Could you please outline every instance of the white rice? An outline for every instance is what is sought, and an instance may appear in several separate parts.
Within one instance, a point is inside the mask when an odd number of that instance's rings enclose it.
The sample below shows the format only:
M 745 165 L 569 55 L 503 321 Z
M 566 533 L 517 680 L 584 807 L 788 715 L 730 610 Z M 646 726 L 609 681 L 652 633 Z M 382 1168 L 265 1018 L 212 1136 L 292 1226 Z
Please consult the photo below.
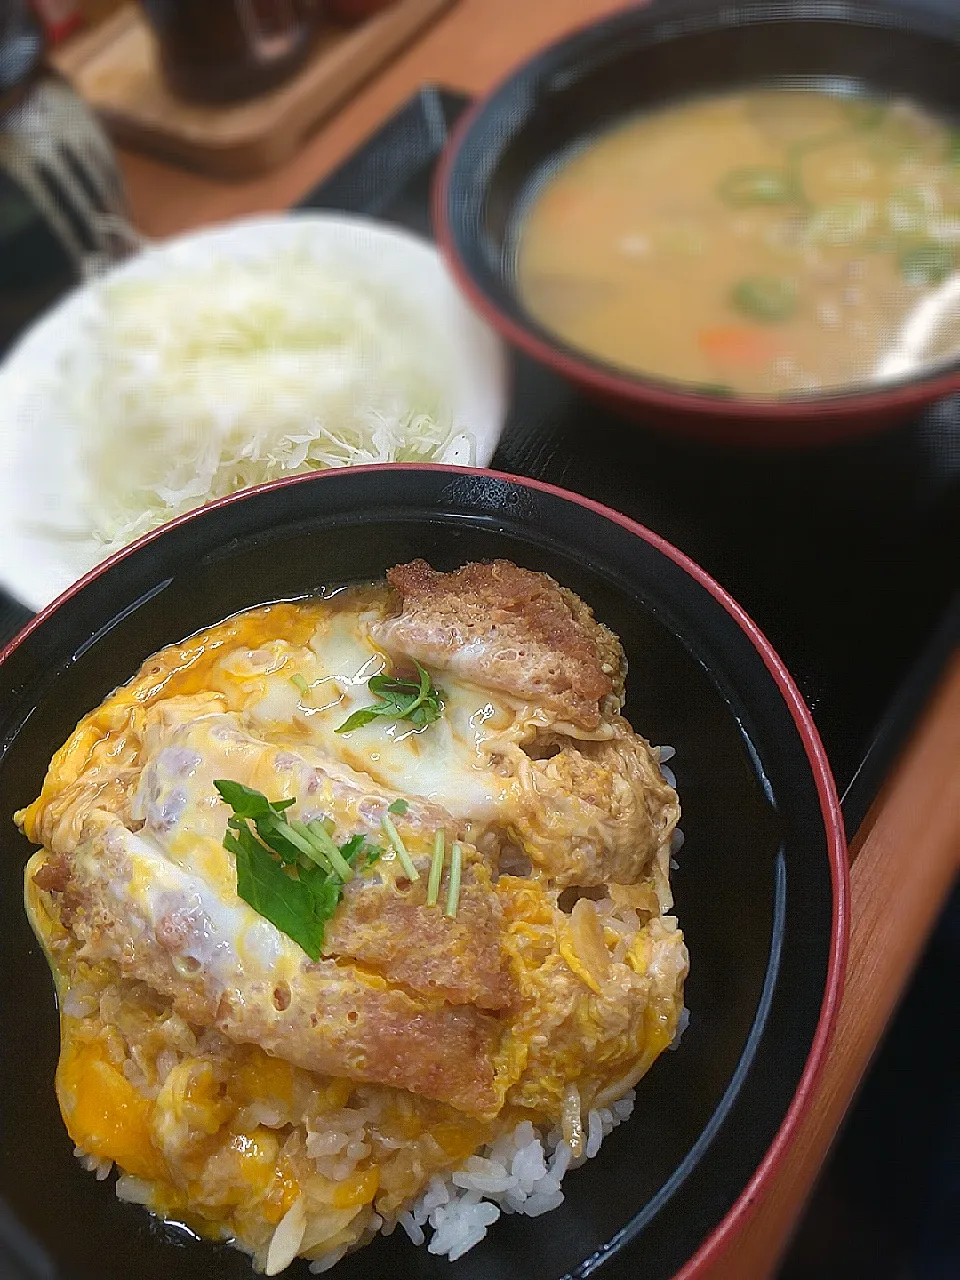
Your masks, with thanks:
M 681 1010 L 679 1015 L 675 1034 L 671 1042 L 666 1048 L 670 1051 L 674 1051 L 679 1047 L 680 1041 L 690 1021 L 690 1011 L 685 1005 Z
M 467 1159 L 462 1167 L 443 1177 L 435 1175 L 411 1207 L 388 1219 L 373 1213 L 360 1244 L 379 1234 L 390 1235 L 399 1224 L 415 1246 L 426 1246 L 430 1253 L 454 1261 L 480 1242 L 502 1214 L 515 1213 L 534 1218 L 558 1208 L 564 1201 L 563 1177 L 599 1153 L 604 1138 L 631 1115 L 635 1101 L 634 1089 L 606 1108 L 591 1110 L 585 1120 L 583 1153 L 578 1159 L 558 1128 L 547 1132 L 526 1121 Z M 319 1163 L 359 1154 L 352 1132 L 310 1133 L 306 1143 L 315 1151 Z M 291 1249 L 296 1252 L 304 1223 L 295 1220 L 291 1209 L 290 1238 L 272 1242 L 267 1275 L 286 1265 Z M 153 1190 L 151 1185 L 121 1171 L 115 1189 L 120 1200 L 150 1206 Z M 312 1274 L 329 1272 L 352 1246 L 343 1245 L 308 1263 Z M 112 1172 L 112 1162 L 99 1160 L 78 1148 L 74 1151 L 84 1167 L 102 1180 Z M 677 1040 L 689 1018 L 685 1009 L 680 1018 Z
M 535 1217 L 559 1207 L 564 1198 L 562 1183 L 565 1174 L 598 1154 L 604 1137 L 632 1114 L 636 1094 L 632 1090 L 609 1108 L 590 1111 L 585 1129 L 586 1139 L 582 1158 L 574 1159 L 571 1148 L 557 1129 L 546 1134 L 527 1121 L 474 1156 L 469 1157 L 462 1168 L 445 1177 L 434 1176 L 412 1208 L 399 1214 L 398 1222 L 415 1245 L 427 1244 L 428 1252 L 454 1261 L 480 1242 L 504 1212 Z M 315 1275 L 333 1265 L 332 1254 L 310 1265 Z
M 653 754 L 658 762 L 661 775 L 670 787 L 676 789 L 677 781 L 674 773 L 665 763 L 676 756 L 676 749 L 668 744 L 652 748 Z
M 332 1251 L 319 1260 L 314 1261 L 309 1264 L 309 1270 L 314 1274 L 321 1274 L 330 1270 L 343 1258 L 348 1251 L 348 1246 L 346 1245 Z
M 84 1151 L 78 1147 L 74 1147 L 74 1153 L 85 1170 L 95 1175 L 98 1181 L 104 1181 L 109 1177 L 113 1169 L 113 1161 L 108 1159 L 101 1159 Z

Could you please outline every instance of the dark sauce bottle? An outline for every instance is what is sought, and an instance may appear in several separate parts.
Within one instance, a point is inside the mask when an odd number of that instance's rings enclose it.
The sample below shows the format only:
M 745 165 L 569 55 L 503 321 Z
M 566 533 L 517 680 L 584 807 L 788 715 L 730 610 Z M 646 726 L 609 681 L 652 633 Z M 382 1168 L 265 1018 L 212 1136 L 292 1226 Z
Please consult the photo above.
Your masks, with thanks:
M 308 56 L 314 32 L 314 4 L 309 0 L 141 0 L 144 9 L 157 38 L 161 68 L 171 91 L 188 101 L 222 103 L 253 97 L 279 85 L 299 68 Z

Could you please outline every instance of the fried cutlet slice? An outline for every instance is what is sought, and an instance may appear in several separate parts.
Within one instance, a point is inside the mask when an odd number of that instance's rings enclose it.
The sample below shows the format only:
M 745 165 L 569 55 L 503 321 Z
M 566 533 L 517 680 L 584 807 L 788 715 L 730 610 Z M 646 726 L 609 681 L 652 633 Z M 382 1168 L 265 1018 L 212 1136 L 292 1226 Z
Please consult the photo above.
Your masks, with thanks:
M 456 1006 L 391 983 L 379 973 L 335 955 L 313 961 L 292 941 L 241 900 L 225 903 L 204 879 L 172 863 L 150 838 L 126 830 L 113 814 L 93 812 L 73 855 L 36 855 L 28 869 L 27 899 L 35 890 L 49 894 L 50 908 L 32 916 L 58 920 L 71 941 L 45 940 L 55 966 L 62 947 L 88 963 L 112 962 L 123 977 L 138 980 L 172 1001 L 177 1012 L 192 1025 L 216 1029 L 236 1043 L 250 1043 L 305 1069 L 370 1083 L 398 1086 L 477 1116 L 494 1115 L 502 1101 L 495 1082 L 495 1061 L 502 1030 L 497 1018 L 471 1005 Z
M 552 719 L 566 722 L 588 731 L 597 730 L 607 709 L 619 710 L 627 664 L 619 641 L 578 597 L 545 574 L 526 570 L 506 561 L 468 564 L 453 572 L 439 573 L 421 559 L 391 568 L 386 577 L 399 596 L 399 613 L 371 627 L 371 637 L 391 655 L 412 657 L 431 669 L 449 670 L 478 685 L 542 707 Z

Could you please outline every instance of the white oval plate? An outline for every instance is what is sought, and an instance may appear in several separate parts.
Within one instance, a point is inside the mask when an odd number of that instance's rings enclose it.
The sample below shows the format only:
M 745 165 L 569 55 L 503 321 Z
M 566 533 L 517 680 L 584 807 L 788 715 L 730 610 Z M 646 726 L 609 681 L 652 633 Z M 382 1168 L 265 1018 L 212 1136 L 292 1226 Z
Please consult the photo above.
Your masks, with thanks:
M 42 531 L 36 519 L 46 505 L 68 504 L 68 467 L 50 466 L 51 442 L 71 439 L 59 367 L 65 359 L 93 351 L 91 334 L 99 314 L 103 290 L 118 282 L 149 278 L 210 263 L 212 257 L 249 263 L 299 247 L 320 262 L 330 262 L 342 278 L 345 263 L 403 300 L 422 322 L 424 336 L 451 357 L 446 369 L 452 419 L 473 437 L 475 465 L 489 464 L 504 424 L 508 399 L 507 362 L 504 347 L 491 328 L 468 307 L 431 244 L 408 232 L 371 219 L 335 213 L 294 213 L 281 216 L 251 218 L 198 231 L 149 248 L 97 280 L 77 289 L 27 331 L 0 367 L 0 584 L 27 606 L 40 610 L 91 567 L 89 542 L 73 546 Z M 470 462 L 468 456 L 444 460 Z

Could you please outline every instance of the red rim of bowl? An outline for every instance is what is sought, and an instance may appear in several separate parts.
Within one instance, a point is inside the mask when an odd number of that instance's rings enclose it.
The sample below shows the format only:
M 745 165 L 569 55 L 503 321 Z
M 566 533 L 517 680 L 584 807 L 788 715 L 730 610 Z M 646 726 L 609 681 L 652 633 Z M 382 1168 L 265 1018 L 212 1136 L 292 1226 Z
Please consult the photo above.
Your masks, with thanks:
M 922 375 L 884 390 L 853 391 L 802 399 L 761 400 L 714 397 L 672 388 L 595 363 L 589 356 L 565 349 L 504 313 L 476 280 L 459 253 L 453 228 L 447 215 L 452 171 L 467 135 L 491 100 L 526 68 L 547 52 L 625 13 L 618 8 L 571 30 L 559 39 L 544 44 L 519 63 L 476 100 L 456 123 L 442 152 L 432 186 L 431 209 L 433 231 L 443 259 L 471 305 L 513 345 L 566 380 L 585 387 L 600 397 L 687 416 L 685 432 L 709 439 L 724 439 L 723 428 L 711 430 L 711 424 L 742 423 L 744 428 L 729 437 L 748 442 L 779 443 L 756 429 L 768 422 L 803 425 L 810 443 L 874 433 L 877 423 L 960 391 L 960 368 L 924 379 Z M 782 443 L 794 444 L 797 437 L 782 437 Z
M 550 484 L 493 470 L 433 464 L 394 463 L 349 467 L 351 473 L 387 472 L 396 470 L 441 472 L 453 475 L 479 476 L 540 491 L 598 514 L 640 538 L 676 564 L 714 598 L 734 620 L 757 651 L 776 684 L 797 729 L 814 778 L 824 825 L 833 893 L 831 939 L 825 987 L 818 1023 L 796 1092 L 781 1125 L 756 1170 L 729 1211 L 687 1263 L 675 1275 L 673 1280 L 696 1280 L 725 1253 L 752 1216 L 771 1179 L 784 1162 L 801 1121 L 811 1103 L 835 1029 L 843 988 L 849 941 L 849 872 L 844 825 L 832 772 L 813 718 L 785 665 L 760 629 L 720 584 L 677 548 L 647 527 L 598 502 Z M 0 665 L 35 630 L 71 598 L 114 565 L 166 533 L 209 512 L 261 493 L 342 475 L 346 469 L 331 469 L 277 480 L 223 497 L 166 523 L 109 557 L 64 591 L 17 634 L 0 653 Z

